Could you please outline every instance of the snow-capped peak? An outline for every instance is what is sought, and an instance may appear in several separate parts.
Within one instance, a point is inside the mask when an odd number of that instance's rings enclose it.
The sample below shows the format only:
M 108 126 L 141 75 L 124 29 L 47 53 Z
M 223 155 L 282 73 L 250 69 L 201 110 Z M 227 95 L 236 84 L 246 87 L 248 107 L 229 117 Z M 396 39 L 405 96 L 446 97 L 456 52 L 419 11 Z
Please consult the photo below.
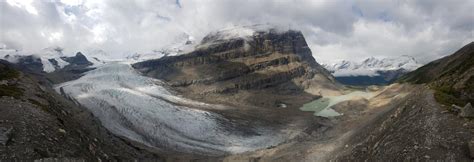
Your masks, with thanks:
M 411 71 L 421 66 L 413 57 L 405 55 L 393 58 L 386 58 L 380 59 L 373 57 L 368 58 L 360 62 L 355 62 L 343 60 L 341 62 L 330 65 L 324 65 L 326 69 L 332 72 L 334 76 L 359 76 L 361 75 L 374 76 L 378 75 L 378 71 L 398 70 Z
M 290 28 L 276 25 L 264 24 L 256 24 L 258 25 L 242 26 L 234 26 L 213 32 L 210 33 L 206 36 L 205 36 L 201 42 L 201 44 L 211 44 L 216 42 L 229 40 L 234 39 L 247 39 L 254 35 L 255 33 L 260 32 L 284 32 L 290 30 Z
M 43 71 L 46 72 L 52 72 L 56 70 L 58 68 L 62 68 L 68 65 L 69 63 L 60 58 L 65 56 L 63 52 L 63 48 L 56 46 L 53 47 L 51 47 L 45 48 L 37 52 L 30 52 L 11 49 L 4 49 L 0 50 L 0 59 L 3 59 L 13 63 L 17 63 L 21 58 L 28 56 L 30 56 L 39 60 L 43 66 Z
M 166 56 L 174 56 L 183 54 L 188 53 L 195 49 L 195 41 L 194 37 L 189 35 L 185 33 L 183 33 L 179 35 L 167 45 L 159 49 L 153 50 L 149 52 L 139 53 L 138 52 L 131 54 L 126 57 L 126 60 L 132 61 L 134 62 L 160 58 Z

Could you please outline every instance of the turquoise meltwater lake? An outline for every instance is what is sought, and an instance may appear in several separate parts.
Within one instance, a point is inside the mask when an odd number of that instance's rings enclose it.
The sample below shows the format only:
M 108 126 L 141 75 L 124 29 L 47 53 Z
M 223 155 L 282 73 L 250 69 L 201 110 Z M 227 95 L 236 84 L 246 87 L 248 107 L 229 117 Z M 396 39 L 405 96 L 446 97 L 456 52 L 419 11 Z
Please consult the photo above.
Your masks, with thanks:
M 344 95 L 336 96 L 325 96 L 321 98 L 305 104 L 300 108 L 300 110 L 305 111 L 314 111 L 314 116 L 329 117 L 339 116 L 343 114 L 336 111 L 331 108 L 332 106 L 344 101 L 352 100 L 352 99 L 361 97 L 367 99 L 369 99 L 375 96 L 376 94 L 375 92 L 355 91 L 352 92 Z

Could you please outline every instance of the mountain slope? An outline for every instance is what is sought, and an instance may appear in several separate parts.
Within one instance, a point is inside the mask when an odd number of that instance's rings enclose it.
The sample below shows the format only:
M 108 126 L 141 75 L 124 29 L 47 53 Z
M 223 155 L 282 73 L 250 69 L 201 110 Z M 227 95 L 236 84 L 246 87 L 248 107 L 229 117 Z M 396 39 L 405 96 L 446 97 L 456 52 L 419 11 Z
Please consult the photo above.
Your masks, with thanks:
M 473 140 L 474 132 L 474 122 L 461 118 L 455 113 L 446 112 L 446 106 L 436 103 L 432 90 L 422 85 L 404 85 L 409 89 L 408 94 L 403 101 L 388 104 L 391 110 L 375 119 L 372 124 L 367 125 L 355 131 L 357 132 L 346 145 L 346 147 L 336 151 L 340 154 L 335 157 L 336 161 L 472 161 L 472 154 L 470 157 L 468 143 Z
M 468 102 L 474 103 L 474 42 L 471 42 L 460 49 L 453 54 L 432 62 L 400 78 L 400 82 L 418 83 L 416 84 L 425 83 L 430 84 L 430 87 L 436 90 L 435 96 L 438 101 L 447 104 L 455 104 L 464 106 Z
M 468 102 L 473 103 L 474 48 L 474 43 L 470 43 L 453 54 L 432 62 L 402 77 L 398 82 L 409 83 L 403 85 L 409 87 L 410 92 L 404 101 L 399 103 L 389 104 L 393 107 L 390 112 L 383 115 L 374 121 L 374 125 L 369 125 L 360 130 L 351 140 L 346 146 L 353 146 L 341 149 L 342 153 L 338 159 L 342 161 L 364 160 L 373 161 L 387 160 L 392 161 L 402 161 L 411 160 L 416 161 L 423 160 L 460 161 L 470 161 L 474 156 L 474 145 L 472 147 L 474 131 L 474 123 L 472 120 L 465 118 L 457 111 L 446 111 L 452 109 L 451 104 L 456 104 L 462 107 Z
M 224 102 L 237 100 L 232 104 L 247 103 L 254 106 L 273 106 L 279 102 L 293 102 L 287 96 L 305 96 L 310 98 L 321 95 L 320 93 L 333 92 L 337 91 L 338 87 L 331 75 L 315 61 L 301 32 L 292 30 L 286 31 L 272 28 L 268 29 L 263 29 L 251 27 L 245 27 L 214 32 L 206 36 L 197 47 L 195 51 L 179 56 L 164 57 L 159 59 L 146 61 L 133 64 L 134 68 L 146 75 L 166 81 L 172 85 L 177 91 L 188 97 L 195 98 L 210 102 Z M 246 93 L 254 90 L 258 90 L 269 96 L 274 96 L 272 100 L 261 97 L 261 94 Z
M 150 158 L 160 160 L 160 157 L 148 151 L 139 149 L 132 145 L 127 141 L 117 137 L 109 132 L 88 112 L 56 93 L 49 87 L 43 84 L 35 77 L 27 73 L 19 71 L 16 66 L 0 59 L 0 140 L 0 160 L 30 160 L 46 158 L 57 158 L 61 161 L 75 158 L 93 161 L 100 159 L 107 160 Z M 10 133 L 4 134 L 6 129 Z

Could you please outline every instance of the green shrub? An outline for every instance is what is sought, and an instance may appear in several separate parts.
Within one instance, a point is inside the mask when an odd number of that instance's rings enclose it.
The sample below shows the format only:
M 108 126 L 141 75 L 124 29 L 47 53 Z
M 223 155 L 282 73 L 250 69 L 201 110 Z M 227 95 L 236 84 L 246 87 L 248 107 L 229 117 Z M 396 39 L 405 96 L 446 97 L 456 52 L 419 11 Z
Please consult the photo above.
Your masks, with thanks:
M 10 96 L 15 98 L 19 98 L 23 95 L 23 91 L 22 89 L 17 87 L 18 86 L 10 85 L 0 85 L 0 96 Z
M 455 96 L 451 94 L 449 94 L 439 90 L 435 90 L 434 96 L 437 102 L 444 105 L 451 106 L 453 104 L 460 106 L 462 106 L 466 104 L 466 101 L 464 101 Z
M 27 100 L 31 102 L 30 103 L 34 104 L 35 105 L 39 108 L 46 112 L 49 112 L 48 106 L 43 104 L 42 104 L 36 100 L 30 98 L 30 99 Z
M 15 70 L 8 67 L 0 67 L 0 80 L 4 80 L 11 79 L 19 77 L 19 72 Z

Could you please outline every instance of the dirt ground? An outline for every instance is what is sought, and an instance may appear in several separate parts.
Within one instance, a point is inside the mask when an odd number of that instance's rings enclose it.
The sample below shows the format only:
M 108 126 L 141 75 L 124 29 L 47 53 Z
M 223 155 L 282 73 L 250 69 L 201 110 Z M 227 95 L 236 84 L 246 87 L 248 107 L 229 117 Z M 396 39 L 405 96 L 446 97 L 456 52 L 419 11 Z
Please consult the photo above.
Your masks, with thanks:
M 474 120 L 458 117 L 456 113 L 447 111 L 447 107 L 439 104 L 434 100 L 433 91 L 421 85 L 417 85 L 412 88 L 411 93 L 407 98 L 388 113 L 381 116 L 371 125 L 365 127 L 348 142 L 349 147 L 339 150 L 340 154 L 336 158 L 343 161 L 348 160 L 367 160 L 371 161 L 390 160 L 394 161 L 413 160 L 469 161 L 473 160 L 469 155 L 468 142 L 474 138 Z
M 325 120 L 321 127 L 306 131 L 293 140 L 276 147 L 264 149 L 249 153 L 229 156 L 222 159 L 224 161 L 324 161 L 337 160 L 346 161 L 373 160 L 377 161 L 384 160 L 454 160 L 469 161 L 469 153 L 467 142 L 473 137 L 474 129 L 474 121 L 457 117 L 454 113 L 449 112 L 435 101 L 431 91 L 422 85 L 402 85 L 394 84 L 383 89 L 380 94 L 369 100 L 356 98 L 338 104 L 333 107 L 336 111 L 344 113 L 345 115 Z

